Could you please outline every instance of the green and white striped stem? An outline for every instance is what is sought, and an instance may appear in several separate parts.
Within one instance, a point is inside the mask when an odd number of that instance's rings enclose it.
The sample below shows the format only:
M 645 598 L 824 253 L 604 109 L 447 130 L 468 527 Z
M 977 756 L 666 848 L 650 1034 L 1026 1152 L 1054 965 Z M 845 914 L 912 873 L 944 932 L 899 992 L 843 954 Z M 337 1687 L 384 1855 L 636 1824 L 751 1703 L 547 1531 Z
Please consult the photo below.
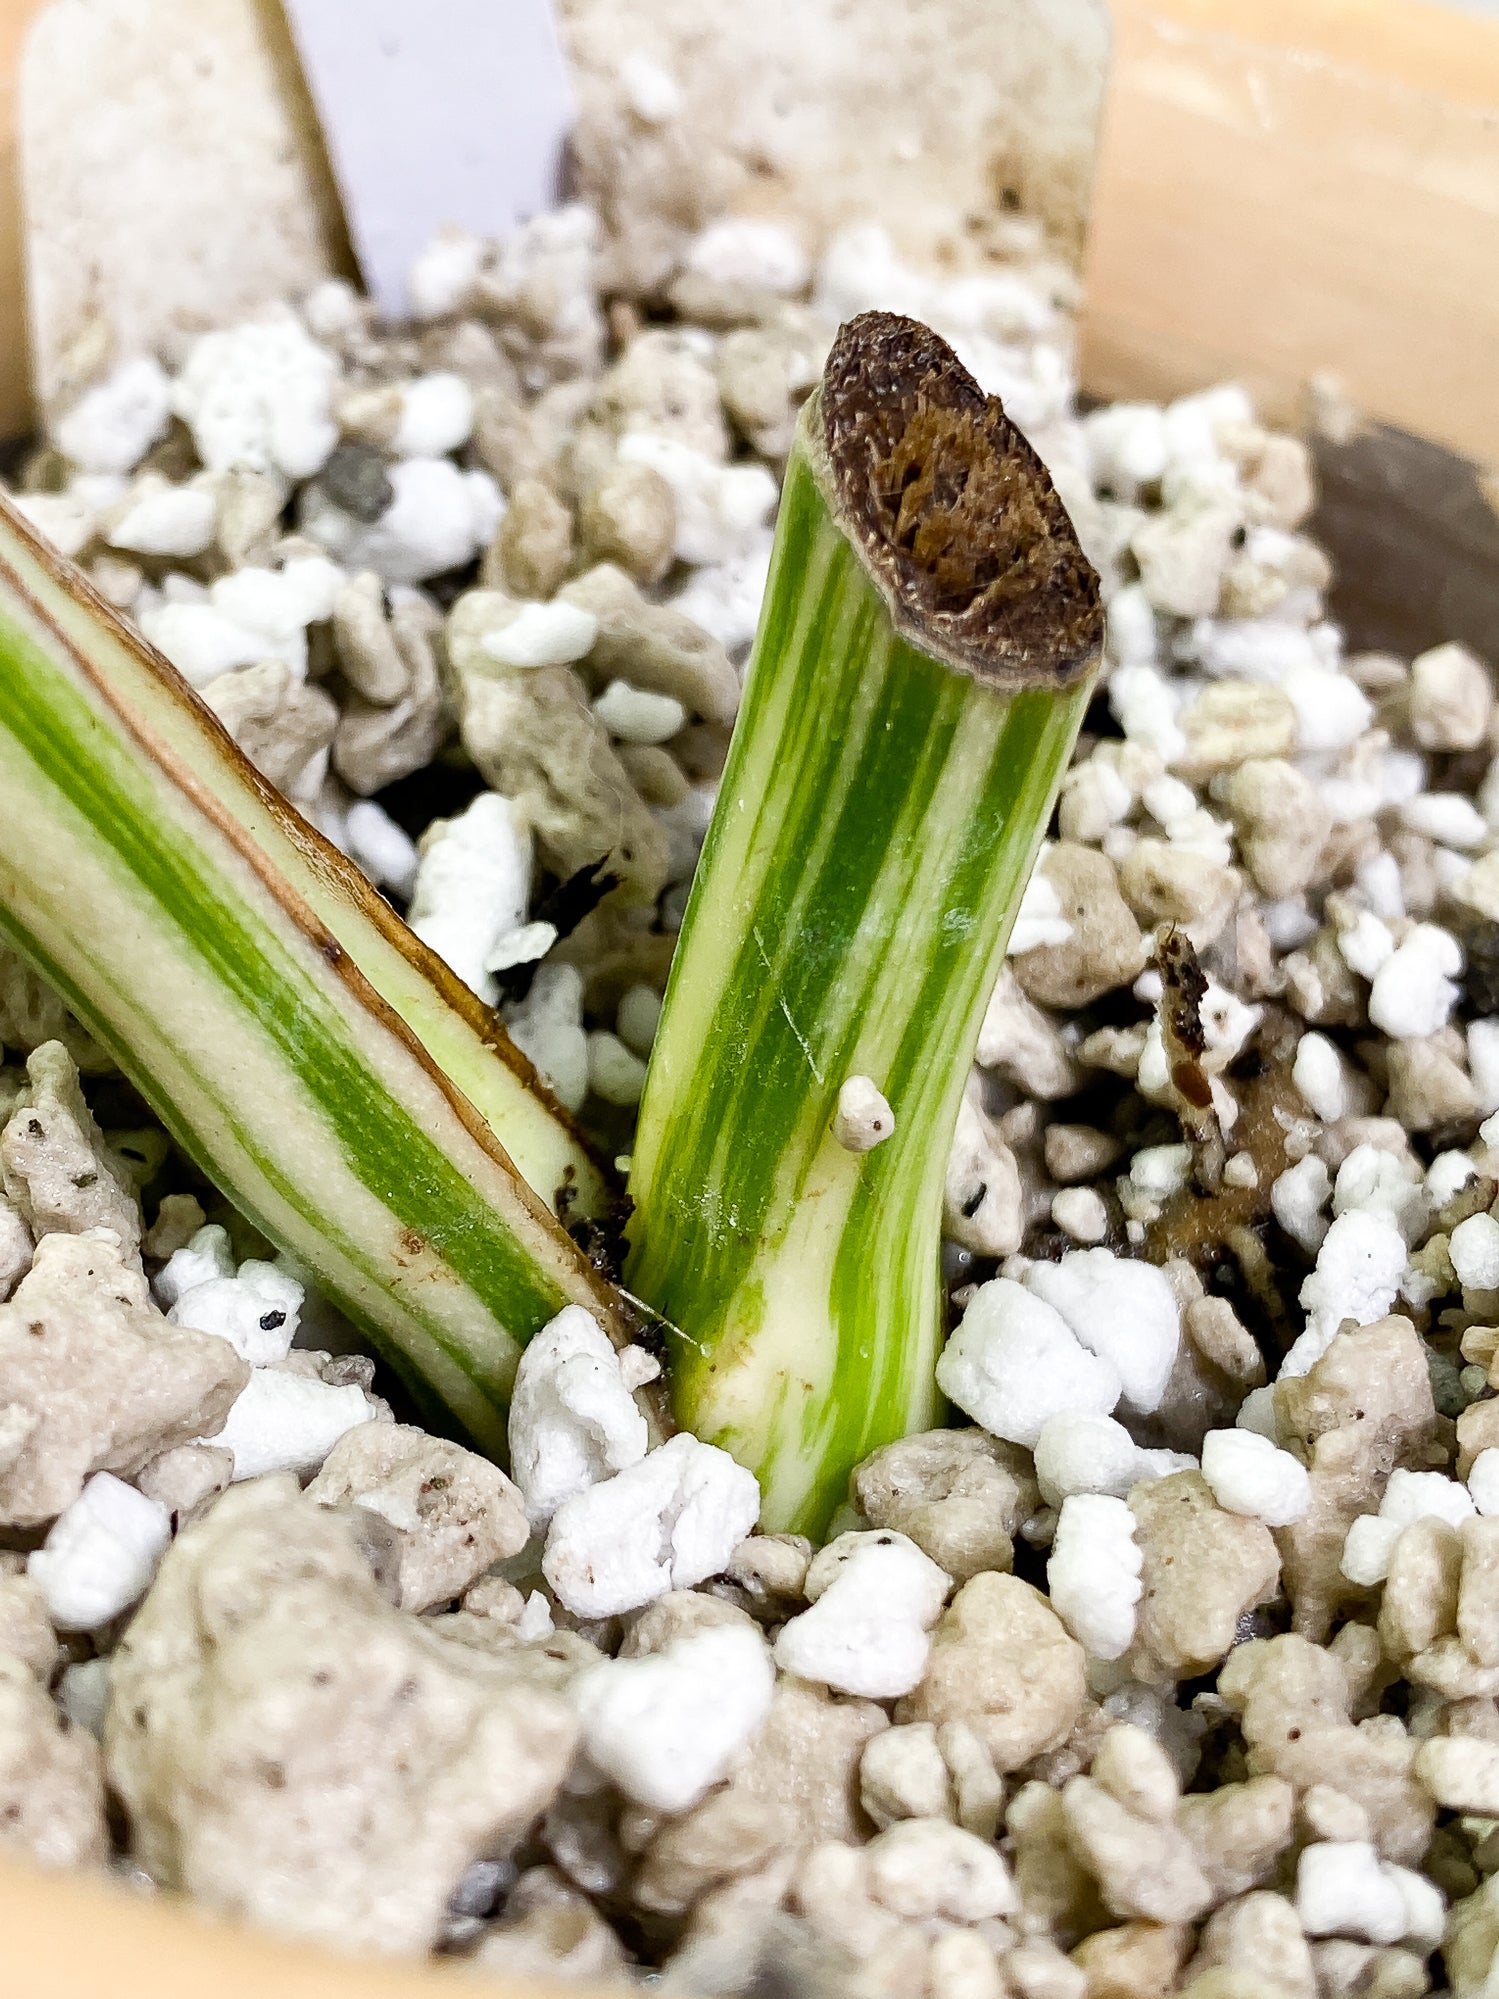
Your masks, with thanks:
M 0 501 L 0 934 L 35 965 L 131 1078 L 189 1156 L 271 1239 L 304 1263 L 401 1375 L 429 1418 L 493 1451 L 503 1448 L 505 1404 L 520 1345 L 567 1302 L 584 1303 L 620 1341 L 629 1336 L 629 1309 L 564 1233 L 547 1205 L 565 1183 L 590 1207 L 605 1184 L 581 1140 L 485 1010 L 441 970 L 349 865 L 263 782 L 177 673 L 124 627 L 81 577 Z
M 933 1370 L 945 1322 L 938 1266 L 945 1166 L 984 1008 L 1089 696 L 1101 628 L 1096 584 L 1040 462 L 939 340 L 913 322 L 870 313 L 844 327 L 790 457 L 767 596 L 727 768 L 680 937 L 641 1109 L 630 1183 L 635 1206 L 627 1282 L 673 1324 L 671 1374 L 677 1419 L 757 1471 L 767 1527 L 819 1533 L 847 1493 L 849 1471 L 877 1446 L 940 1420 Z M 867 1075 L 894 1108 L 894 1134 L 863 1155 L 843 1148 L 830 1131 L 842 1083 Z

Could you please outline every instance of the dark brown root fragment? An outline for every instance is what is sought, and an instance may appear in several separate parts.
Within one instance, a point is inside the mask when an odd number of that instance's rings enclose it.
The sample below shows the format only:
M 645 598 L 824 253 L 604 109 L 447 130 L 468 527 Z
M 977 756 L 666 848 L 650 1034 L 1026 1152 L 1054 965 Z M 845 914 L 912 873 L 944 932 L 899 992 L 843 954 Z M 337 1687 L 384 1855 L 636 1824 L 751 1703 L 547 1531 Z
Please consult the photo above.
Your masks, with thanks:
M 1007 687 L 1071 685 L 1089 669 L 1102 646 L 1103 616 L 1098 578 L 1085 556 L 1045 467 L 994 397 L 986 397 L 947 344 L 921 322 L 886 312 L 866 312 L 842 326 L 829 357 L 820 393 L 823 438 L 843 524 L 888 596 L 897 630 L 912 643 L 979 680 Z
M 1160 1014 L 1163 1045 L 1182 1130 L 1192 1147 L 1195 1176 L 1205 1192 L 1219 1191 L 1227 1151 L 1212 1095 L 1211 1081 L 1203 1065 L 1205 1038 L 1201 1020 L 1201 1005 L 1208 983 L 1186 931 L 1173 927 L 1165 932 L 1157 948 L 1156 961 L 1163 985 Z

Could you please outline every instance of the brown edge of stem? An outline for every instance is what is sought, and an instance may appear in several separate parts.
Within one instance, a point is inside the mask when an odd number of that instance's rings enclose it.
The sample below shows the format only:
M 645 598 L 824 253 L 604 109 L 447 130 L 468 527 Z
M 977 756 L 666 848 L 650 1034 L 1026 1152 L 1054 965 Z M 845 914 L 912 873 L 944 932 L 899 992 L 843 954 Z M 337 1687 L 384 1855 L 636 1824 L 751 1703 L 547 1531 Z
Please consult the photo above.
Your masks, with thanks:
M 840 327 L 808 420 L 815 467 L 842 526 L 888 603 L 895 629 L 909 643 L 981 683 L 1008 693 L 1032 687 L 1062 690 L 1079 682 L 1099 657 L 1104 625 L 1099 579 L 1086 557 L 1046 467 L 994 396 L 986 396 L 947 343 L 919 320 L 871 310 Z

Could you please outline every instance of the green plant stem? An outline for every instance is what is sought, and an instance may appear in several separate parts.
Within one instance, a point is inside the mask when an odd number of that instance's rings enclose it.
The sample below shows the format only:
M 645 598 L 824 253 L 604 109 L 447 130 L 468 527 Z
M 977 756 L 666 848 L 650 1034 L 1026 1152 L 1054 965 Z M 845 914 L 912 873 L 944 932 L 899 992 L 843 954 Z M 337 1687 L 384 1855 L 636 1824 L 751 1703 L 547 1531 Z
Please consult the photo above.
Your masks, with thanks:
M 134 636 L 6 504 L 0 510 L 0 934 L 34 964 L 129 1076 L 184 1150 L 270 1238 L 299 1259 L 395 1367 L 430 1418 L 496 1452 L 504 1447 L 504 1409 L 520 1345 L 567 1302 L 584 1303 L 620 1341 L 629 1336 L 629 1309 L 571 1242 L 499 1140 L 516 1136 L 542 1183 L 601 1183 L 584 1147 L 544 1098 L 530 1095 L 525 1063 L 509 1068 L 485 1042 L 483 1009 L 453 1004 L 450 989 L 427 978 L 433 962 L 334 851 L 280 803 L 171 669 Z
M 818 1534 L 846 1494 L 849 1471 L 877 1446 L 940 1420 L 933 1370 L 945 1322 L 938 1253 L 947 1153 L 983 1013 L 1089 695 L 1097 634 L 1089 623 L 1083 659 L 1030 668 L 1037 685 L 985 679 L 941 656 L 942 636 L 924 646 L 852 534 L 821 434 L 826 415 L 816 399 L 805 414 L 784 486 L 769 587 L 729 760 L 681 934 L 642 1103 L 629 1186 L 635 1203 L 628 1283 L 673 1323 L 671 1374 L 677 1419 L 754 1469 L 763 1483 L 763 1524 Z M 841 1084 L 853 1074 L 871 1077 L 894 1108 L 894 1134 L 864 1155 L 844 1150 L 830 1130 Z

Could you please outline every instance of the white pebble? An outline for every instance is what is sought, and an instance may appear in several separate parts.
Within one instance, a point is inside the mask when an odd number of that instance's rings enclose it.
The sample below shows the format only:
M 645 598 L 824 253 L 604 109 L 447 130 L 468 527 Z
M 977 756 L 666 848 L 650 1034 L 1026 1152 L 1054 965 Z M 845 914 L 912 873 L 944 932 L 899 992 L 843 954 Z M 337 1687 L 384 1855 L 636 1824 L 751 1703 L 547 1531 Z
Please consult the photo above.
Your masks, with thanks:
M 1373 715 L 1372 705 L 1357 684 L 1344 673 L 1317 668 L 1289 674 L 1280 684 L 1297 712 L 1296 748 L 1303 754 L 1341 750 L 1355 743 L 1370 725 Z
M 166 1508 L 108 1472 L 100 1472 L 89 1479 L 79 1497 L 54 1522 L 42 1547 L 27 1558 L 27 1572 L 42 1591 L 51 1621 L 63 1630 L 94 1630 L 129 1608 L 144 1593 L 171 1538 L 170 1516 Z
M 599 625 L 594 614 L 560 600 L 545 603 L 527 602 L 510 623 L 483 636 L 480 650 L 500 664 L 514 668 L 535 668 L 571 663 L 584 657 L 594 647 Z
M 234 1481 L 287 1471 L 306 1477 L 317 1471 L 340 1437 L 373 1418 L 372 1406 L 358 1385 L 334 1386 L 310 1376 L 268 1367 L 253 1369 L 249 1382 L 232 1406 L 222 1431 L 205 1440 L 234 1454 Z
M 1353 1148 L 1339 1168 L 1333 1194 L 1333 1210 L 1335 1217 L 1356 1209 L 1385 1216 L 1400 1228 L 1408 1244 L 1413 1244 L 1425 1234 L 1429 1218 L 1429 1209 L 1422 1181 L 1410 1177 L 1404 1161 L 1380 1147 L 1365 1143 Z
M 945 1396 L 992 1434 L 1032 1449 L 1049 1418 L 1067 1411 L 1108 1415 L 1120 1398 L 1120 1379 L 1112 1363 L 1080 1345 L 1062 1315 L 1030 1291 L 1009 1279 L 996 1279 L 978 1288 L 937 1362 L 937 1380 Z
M 1298 1459 L 1248 1428 L 1210 1430 L 1203 1440 L 1201 1459 L 1202 1474 L 1218 1503 L 1228 1511 L 1258 1519 L 1271 1529 L 1287 1526 L 1302 1518 L 1310 1504 L 1311 1490 L 1308 1472 Z
M 723 1571 L 734 1549 L 754 1527 L 759 1514 L 759 1488 L 754 1476 L 722 1451 L 682 1432 L 633 1466 L 563 1502 L 552 1519 L 543 1559 L 543 1573 L 563 1605 L 577 1617 L 598 1618 L 637 1608 L 674 1588 L 689 1588 Z
M 808 1572 L 807 1591 L 812 1607 L 787 1621 L 775 1643 L 775 1659 L 782 1670 L 850 1694 L 876 1699 L 896 1698 L 911 1691 L 925 1674 L 930 1648 L 928 1632 L 939 1616 L 952 1579 L 904 1535 L 886 1531 L 845 1533 L 818 1554 Z
M 84 1729 L 102 1742 L 109 1697 L 110 1661 L 108 1657 L 97 1657 L 64 1667 L 55 1687 L 55 1699 L 62 1712 L 75 1727 Z
M 1190 1177 L 1192 1164 L 1191 1148 L 1185 1144 L 1173 1143 L 1143 1148 L 1132 1156 L 1127 1175 L 1135 1192 L 1147 1200 L 1162 1204 L 1185 1187 Z
M 1450 1236 L 1449 1251 L 1454 1270 L 1465 1289 L 1488 1290 L 1499 1288 L 1499 1224 L 1490 1213 L 1474 1214 L 1454 1228 Z
M 563 1502 L 645 1458 L 648 1444 L 648 1427 L 622 1376 L 621 1357 L 594 1319 L 580 1306 L 568 1306 L 535 1335 L 522 1352 L 512 1393 L 509 1417 L 510 1473 L 522 1494 L 533 1527 L 544 1527 Z
M 889 1103 L 872 1079 L 863 1075 L 852 1075 L 845 1079 L 840 1088 L 832 1129 L 835 1141 L 846 1150 L 858 1154 L 869 1153 L 892 1135 L 895 1129 L 895 1119 Z
M 583 1722 L 583 1748 L 590 1762 L 634 1802 L 653 1811 L 679 1814 L 692 1806 L 725 1777 L 768 1715 L 776 1673 L 763 1638 L 746 1626 L 728 1625 L 691 1632 L 653 1655 L 605 1660 L 577 1676 L 567 1693 Z
M 302 1284 L 271 1262 L 248 1260 L 241 1264 L 235 1276 L 215 1276 L 180 1293 L 167 1314 L 170 1322 L 224 1338 L 253 1367 L 263 1367 L 288 1355 L 295 1335 L 305 1294 Z
M 1168 1281 L 1157 1267 L 1136 1259 L 1117 1257 L 1105 1248 L 1069 1252 L 1057 1263 L 1034 1263 L 1024 1277 L 1027 1288 L 1055 1308 L 1084 1348 L 1108 1361 L 1120 1380 L 1126 1400 L 1141 1414 L 1152 1413 L 1159 1405 L 1176 1358 L 1180 1337 L 1180 1312 Z
M 1100 1494 L 1080 1494 L 1066 1497 L 1059 1513 L 1047 1568 L 1047 1579 L 1052 1608 L 1091 1657 L 1108 1661 L 1122 1657 L 1134 1639 L 1137 1605 L 1143 1589 L 1140 1580 L 1142 1557 L 1134 1538 L 1134 1518 L 1123 1499 Z

